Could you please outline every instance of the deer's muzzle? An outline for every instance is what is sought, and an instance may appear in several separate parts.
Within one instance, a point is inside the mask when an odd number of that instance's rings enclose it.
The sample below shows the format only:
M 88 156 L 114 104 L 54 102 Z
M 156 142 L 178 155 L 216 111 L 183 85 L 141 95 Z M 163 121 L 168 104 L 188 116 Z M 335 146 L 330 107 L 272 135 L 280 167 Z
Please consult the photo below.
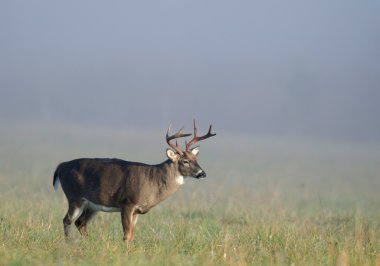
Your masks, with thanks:
M 199 172 L 195 177 L 198 179 L 205 178 L 206 176 L 206 174 L 203 170 Z

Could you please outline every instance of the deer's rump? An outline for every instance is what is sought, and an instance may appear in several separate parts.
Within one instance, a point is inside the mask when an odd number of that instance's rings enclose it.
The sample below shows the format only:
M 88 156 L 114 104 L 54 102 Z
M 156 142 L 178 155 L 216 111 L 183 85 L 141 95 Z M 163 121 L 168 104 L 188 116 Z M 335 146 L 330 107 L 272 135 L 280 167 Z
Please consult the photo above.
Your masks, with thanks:
M 109 159 L 97 158 L 93 159 L 83 158 L 61 163 L 54 172 L 53 184 L 56 189 L 60 182 L 64 192 L 68 199 L 77 200 L 86 199 L 96 204 L 107 206 L 112 206 L 111 201 L 113 203 L 123 201 L 123 199 L 119 196 L 124 194 L 126 179 L 125 181 L 126 175 L 130 162 L 117 159 Z

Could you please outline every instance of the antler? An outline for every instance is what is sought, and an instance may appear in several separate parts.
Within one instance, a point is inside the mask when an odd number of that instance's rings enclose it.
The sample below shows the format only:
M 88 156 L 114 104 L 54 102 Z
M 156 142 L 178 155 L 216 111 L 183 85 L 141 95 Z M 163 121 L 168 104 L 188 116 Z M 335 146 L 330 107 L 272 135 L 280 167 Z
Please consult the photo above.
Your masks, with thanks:
M 182 155 L 183 153 L 183 152 L 178 146 L 177 140 L 176 139 L 176 144 L 171 143 L 170 141 L 174 139 L 190 136 L 193 134 L 189 134 L 183 133 L 183 127 L 176 133 L 173 135 L 169 136 L 170 128 L 171 128 L 171 124 L 170 124 L 167 131 L 166 138 L 167 144 L 172 148 L 179 154 Z
M 206 135 L 199 137 L 197 135 L 197 129 L 195 121 L 195 118 L 194 120 L 194 134 L 193 139 L 189 142 L 186 141 L 186 150 L 187 152 L 191 151 L 189 150 L 191 146 L 200 141 L 216 135 L 216 134 L 211 133 L 212 127 L 212 125 L 210 125 L 208 132 Z

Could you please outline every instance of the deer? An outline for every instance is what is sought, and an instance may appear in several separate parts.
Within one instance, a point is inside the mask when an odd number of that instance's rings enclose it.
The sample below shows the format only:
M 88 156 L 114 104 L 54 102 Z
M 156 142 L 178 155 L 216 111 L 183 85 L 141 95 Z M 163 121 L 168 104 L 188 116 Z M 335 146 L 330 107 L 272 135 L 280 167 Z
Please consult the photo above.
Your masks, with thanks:
M 166 149 L 167 160 L 159 164 L 153 165 L 114 158 L 82 158 L 60 163 L 54 172 L 53 183 L 54 189 L 57 190 L 60 184 L 68 202 L 68 210 L 63 219 L 65 239 L 69 237 L 71 224 L 74 223 L 81 236 L 88 236 L 87 227 L 88 223 L 99 211 L 106 212 L 120 212 L 123 231 L 123 240 L 128 242 L 134 240 L 134 230 L 139 214 L 145 214 L 152 208 L 166 199 L 179 189 L 184 183 L 184 178 L 191 177 L 198 179 L 206 178 L 206 173 L 197 162 L 197 156 L 199 152 L 199 146 L 192 147 L 195 143 L 217 135 L 212 132 L 212 124 L 204 136 L 198 136 L 196 124 L 194 119 L 194 131 L 193 138 L 189 141 L 185 140 L 185 149 L 180 149 L 177 139 L 191 136 L 192 134 L 183 133 L 183 127 L 174 134 L 170 136 L 171 125 L 167 128 L 166 141 L 170 148 Z

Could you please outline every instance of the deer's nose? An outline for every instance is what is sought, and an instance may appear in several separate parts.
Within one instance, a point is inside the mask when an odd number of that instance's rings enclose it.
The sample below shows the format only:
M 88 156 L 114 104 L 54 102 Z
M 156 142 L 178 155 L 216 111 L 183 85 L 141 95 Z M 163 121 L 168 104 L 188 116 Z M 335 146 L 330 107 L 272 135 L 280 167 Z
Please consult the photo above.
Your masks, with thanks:
M 197 173 L 196 178 L 200 179 L 201 178 L 205 178 L 206 176 L 206 175 L 205 171 L 201 170 Z

